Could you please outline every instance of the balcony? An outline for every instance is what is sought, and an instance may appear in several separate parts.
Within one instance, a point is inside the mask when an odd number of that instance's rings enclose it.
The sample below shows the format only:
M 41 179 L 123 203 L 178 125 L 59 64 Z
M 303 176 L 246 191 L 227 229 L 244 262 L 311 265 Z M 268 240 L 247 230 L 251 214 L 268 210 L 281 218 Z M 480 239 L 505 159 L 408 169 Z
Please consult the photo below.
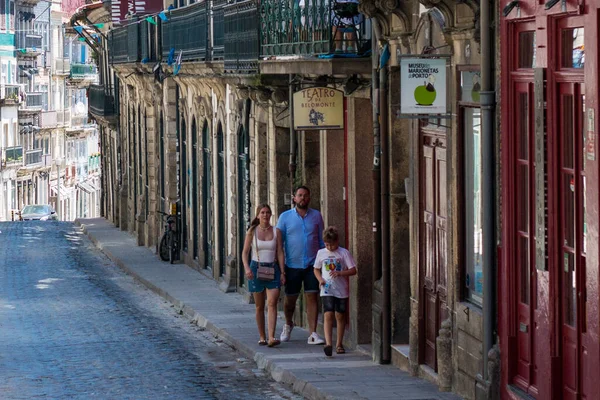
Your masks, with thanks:
M 9 147 L 5 149 L 2 155 L 3 162 L 6 166 L 19 165 L 23 164 L 23 146 L 12 146 L 14 147 Z
M 140 61 L 139 36 L 139 24 L 132 24 L 125 27 L 119 28 L 111 31 L 109 38 L 109 52 L 111 65 L 112 64 L 135 63 Z
M 32 150 L 26 151 L 25 158 L 25 166 L 30 166 L 42 164 L 43 160 L 43 150 L 41 149 L 34 149 L 36 150 Z
M 43 52 L 42 45 L 42 36 L 34 34 L 20 32 L 16 37 L 16 41 L 15 46 L 22 49 L 16 52 L 17 57 L 21 56 L 24 57 L 35 57 L 39 55 Z
M 186 7 L 171 10 L 168 21 L 162 23 L 162 55 L 165 61 L 168 57 L 171 49 L 175 49 L 176 55 L 182 50 L 182 61 L 205 61 L 207 58 L 207 46 L 208 42 L 207 37 L 207 27 L 208 1 L 204 0 Z M 218 39 L 219 27 L 215 26 L 214 30 L 215 34 L 215 43 Z
M 19 85 L 0 85 L 0 105 L 17 105 L 20 101 L 20 89 Z
M 70 124 L 71 116 L 71 110 L 69 109 L 64 109 L 62 110 L 58 110 L 56 111 L 57 119 L 57 125 L 60 126 L 66 126 Z
M 45 94 L 41 92 L 25 92 L 25 99 L 18 111 L 22 113 L 36 113 L 42 111 L 43 100 L 42 96 Z
M 65 76 L 70 74 L 71 72 L 71 66 L 70 59 L 68 58 L 58 58 L 54 59 L 54 69 L 53 73 L 54 75 L 58 75 Z
M 224 18 L 225 33 L 224 44 L 225 57 L 224 68 L 226 73 L 258 73 L 259 43 L 259 30 L 258 23 L 259 17 L 257 0 L 243 0 L 225 5 Z
M 43 129 L 49 129 L 54 128 L 58 125 L 57 118 L 57 112 L 55 111 L 44 111 L 41 113 L 40 124 L 40 128 Z
M 304 5 L 300 6 L 295 1 L 293 9 L 289 2 L 277 0 L 263 0 L 261 4 L 260 16 L 261 30 L 261 55 L 265 58 L 281 56 L 317 56 L 330 55 L 334 57 L 354 58 L 366 54 L 370 43 L 370 33 L 366 18 L 358 12 L 358 3 L 318 0 L 306 1 Z
M 71 128 L 82 127 L 88 124 L 88 119 L 87 115 L 73 115 L 73 112 L 72 115 L 70 123 Z
M 91 85 L 89 91 L 89 111 L 96 116 L 110 116 L 114 115 L 114 96 L 106 94 L 104 85 Z M 112 93 L 112 86 L 107 89 Z
M 158 60 L 158 55 L 160 51 L 157 41 L 157 36 L 158 26 L 148 23 L 145 19 L 139 25 L 139 34 L 140 56 L 140 61 L 144 63 L 149 62 L 154 62 Z
M 98 75 L 97 72 L 97 66 L 93 64 L 71 64 L 70 77 L 70 81 L 73 83 L 81 83 L 92 82 L 96 80 Z

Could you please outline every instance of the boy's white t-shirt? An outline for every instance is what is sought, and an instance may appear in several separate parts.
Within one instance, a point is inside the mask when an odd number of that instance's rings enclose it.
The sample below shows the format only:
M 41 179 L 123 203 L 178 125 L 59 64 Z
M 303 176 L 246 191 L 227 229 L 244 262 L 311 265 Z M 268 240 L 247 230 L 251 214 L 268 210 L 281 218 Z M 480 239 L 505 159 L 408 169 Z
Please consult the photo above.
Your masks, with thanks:
M 343 276 L 332 278 L 330 272 L 331 270 L 344 271 L 356 267 L 356 263 L 348 250 L 339 246 L 335 251 L 330 251 L 325 248 L 319 250 L 315 259 L 314 268 L 321 269 L 323 279 L 329 284 L 327 288 L 325 286 L 321 286 L 320 296 L 334 296 L 338 298 L 349 298 L 349 282 L 347 276 Z

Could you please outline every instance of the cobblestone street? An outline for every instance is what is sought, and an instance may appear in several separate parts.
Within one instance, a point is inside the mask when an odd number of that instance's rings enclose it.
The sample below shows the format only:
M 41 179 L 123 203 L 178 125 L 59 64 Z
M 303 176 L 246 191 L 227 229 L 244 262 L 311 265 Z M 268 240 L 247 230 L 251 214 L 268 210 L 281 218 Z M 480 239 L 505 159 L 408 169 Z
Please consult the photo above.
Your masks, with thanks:
M 269 379 L 256 365 L 182 315 L 169 304 L 125 275 L 94 247 L 84 235 L 69 222 L 16 222 L 0 224 L 0 385 L 0 398 L 5 399 L 210 399 L 299 399 L 289 388 Z

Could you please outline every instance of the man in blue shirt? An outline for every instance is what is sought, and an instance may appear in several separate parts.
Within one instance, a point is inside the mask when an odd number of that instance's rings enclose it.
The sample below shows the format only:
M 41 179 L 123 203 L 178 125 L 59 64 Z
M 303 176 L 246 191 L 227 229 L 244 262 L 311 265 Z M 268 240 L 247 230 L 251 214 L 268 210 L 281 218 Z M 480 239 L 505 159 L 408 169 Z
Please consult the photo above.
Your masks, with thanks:
M 308 344 L 323 344 L 324 340 L 316 333 L 318 310 L 319 283 L 314 274 L 313 265 L 318 250 L 325 247 L 322 236 L 324 225 L 321 213 L 317 210 L 308 207 L 310 200 L 310 191 L 306 186 L 301 186 L 296 189 L 294 197 L 295 208 L 284 212 L 280 216 L 276 227 L 278 231 L 277 238 L 282 244 L 285 254 L 285 273 L 286 277 L 284 311 L 286 322 L 280 337 L 281 342 L 287 342 L 294 326 L 293 317 L 297 300 L 303 284 L 306 301 L 308 322 L 311 334 L 308 340 Z

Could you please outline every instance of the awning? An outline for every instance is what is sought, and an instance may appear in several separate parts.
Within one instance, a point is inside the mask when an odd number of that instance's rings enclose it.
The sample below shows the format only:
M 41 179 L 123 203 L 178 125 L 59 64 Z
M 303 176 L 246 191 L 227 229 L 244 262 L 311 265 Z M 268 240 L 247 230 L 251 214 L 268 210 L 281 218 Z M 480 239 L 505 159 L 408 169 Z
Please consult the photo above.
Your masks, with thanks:
M 78 188 L 90 194 L 94 193 L 96 190 L 95 186 L 89 182 L 81 182 L 78 184 Z
M 60 189 L 60 195 L 61 199 L 65 199 L 69 197 L 71 191 L 67 188 L 63 186 L 61 186 Z M 55 184 L 50 186 L 51 189 L 54 193 L 55 195 L 57 192 L 57 185 Z

